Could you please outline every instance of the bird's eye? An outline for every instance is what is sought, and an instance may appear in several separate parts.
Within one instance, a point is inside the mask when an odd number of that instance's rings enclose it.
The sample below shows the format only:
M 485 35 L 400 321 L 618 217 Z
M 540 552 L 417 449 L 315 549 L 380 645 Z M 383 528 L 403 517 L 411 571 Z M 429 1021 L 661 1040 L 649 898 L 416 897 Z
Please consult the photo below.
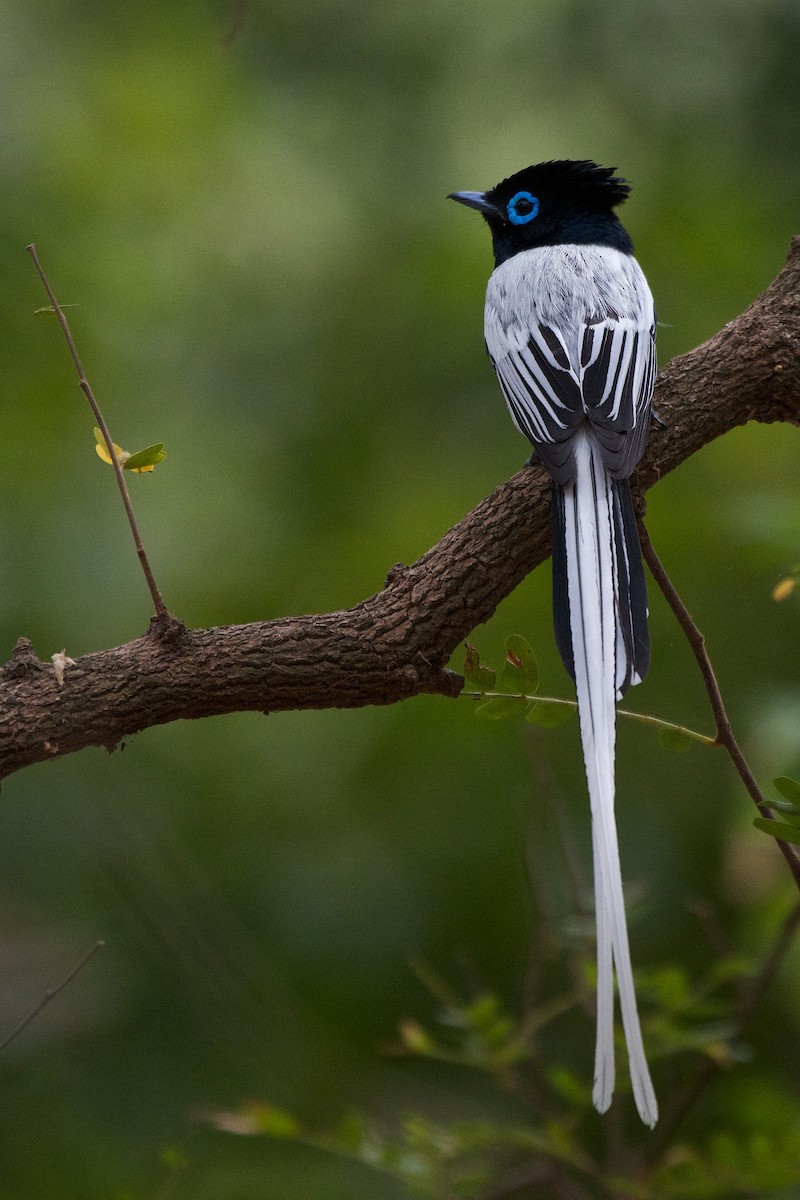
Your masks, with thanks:
M 507 204 L 507 214 L 510 222 L 517 225 L 527 224 L 537 216 L 539 211 L 539 200 L 528 191 L 522 191 L 515 194 Z

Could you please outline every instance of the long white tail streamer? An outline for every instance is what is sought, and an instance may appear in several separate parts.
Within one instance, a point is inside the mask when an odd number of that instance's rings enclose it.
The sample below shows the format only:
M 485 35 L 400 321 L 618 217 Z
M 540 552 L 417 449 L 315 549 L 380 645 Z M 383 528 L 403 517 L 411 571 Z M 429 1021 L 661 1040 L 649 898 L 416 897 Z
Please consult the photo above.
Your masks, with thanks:
M 632 972 L 614 808 L 615 788 L 615 708 L 619 655 L 626 653 L 619 626 L 619 584 L 614 507 L 619 501 L 590 432 L 580 431 L 574 441 L 576 469 L 575 483 L 563 490 L 570 625 L 581 734 L 591 808 L 597 938 L 597 1025 L 593 1103 L 603 1113 L 610 1105 L 615 1079 L 614 1030 L 614 972 L 616 976 L 634 1098 L 641 1120 L 652 1128 L 658 1119 L 658 1107 L 644 1051 Z

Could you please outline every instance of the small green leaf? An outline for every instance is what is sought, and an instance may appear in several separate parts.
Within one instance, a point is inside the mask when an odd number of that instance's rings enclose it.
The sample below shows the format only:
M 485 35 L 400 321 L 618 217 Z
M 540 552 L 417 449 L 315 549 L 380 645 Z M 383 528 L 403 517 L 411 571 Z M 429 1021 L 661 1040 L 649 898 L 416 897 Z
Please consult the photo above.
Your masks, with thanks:
M 786 819 L 791 820 L 797 819 L 800 820 L 800 813 L 793 803 L 786 801 L 769 800 L 768 803 L 770 808 L 786 815 Z
M 400 1023 L 399 1030 L 403 1045 L 407 1049 L 412 1053 L 424 1055 L 432 1053 L 436 1048 L 434 1040 L 428 1032 L 418 1021 L 407 1019 Z
M 732 981 L 736 981 L 754 973 L 755 968 L 752 960 L 742 954 L 737 954 L 717 959 L 711 966 L 708 973 L 710 983 L 715 987 Z
M 477 648 L 469 642 L 464 642 L 465 654 L 462 672 L 467 683 L 474 681 L 477 673 L 480 668 L 480 657 Z
M 659 732 L 659 742 L 662 748 L 668 750 L 681 753 L 688 751 L 692 748 L 692 739 L 680 730 L 671 728 L 661 728 Z
M 488 668 L 481 666 L 479 654 L 475 646 L 466 641 L 464 664 L 462 670 L 465 679 L 466 691 L 488 692 L 494 689 L 496 678 L 495 672 Z
M 299 1123 L 294 1116 L 288 1112 L 270 1105 L 257 1105 L 252 1108 L 251 1114 L 259 1132 L 273 1138 L 282 1139 L 289 1139 L 297 1137 L 301 1131 Z
M 189 1161 L 182 1149 L 179 1147 L 170 1145 L 165 1147 L 161 1150 L 160 1157 L 162 1164 L 172 1170 L 176 1171 L 188 1167 Z
M 710 1145 L 712 1161 L 735 1178 L 742 1174 L 743 1165 L 742 1163 L 744 1148 L 732 1135 L 726 1132 L 715 1134 Z
M 166 453 L 163 448 L 164 443 L 156 443 L 132 455 L 124 462 L 123 466 L 125 470 L 141 471 L 144 468 L 153 467 L 163 461 L 166 457 Z
M 800 810 L 800 782 L 788 777 L 778 777 L 773 780 L 774 786 L 779 793 L 796 808 Z
M 753 820 L 754 826 L 758 829 L 777 839 L 800 845 L 800 828 L 774 820 L 758 817 Z
M 548 1078 L 550 1084 L 559 1096 L 578 1108 L 588 1108 L 591 1102 L 591 1089 L 572 1072 L 565 1068 L 557 1068 L 550 1071 Z
M 674 1012 L 679 1012 L 687 1008 L 691 1000 L 692 995 L 689 981 L 684 971 L 676 966 L 666 966 L 651 973 L 648 980 L 648 988 L 657 998 L 659 1007 Z
M 522 671 L 512 662 L 506 660 L 503 665 L 499 678 L 498 685 L 498 689 L 511 695 L 516 696 L 521 696 L 524 692 L 521 677 Z
M 479 1031 L 485 1031 L 492 1026 L 499 1016 L 499 999 L 494 993 L 482 993 L 464 1008 L 464 1015 L 468 1024 Z
M 363 1120 L 357 1113 L 346 1113 L 334 1131 L 334 1138 L 337 1145 L 350 1154 L 359 1154 L 367 1136 L 367 1131 Z
M 501 686 L 516 695 L 533 696 L 538 689 L 539 683 L 538 665 L 533 651 L 526 639 L 517 634 L 512 634 L 505 640 L 506 659 L 501 676 Z
M 785 821 L 795 827 L 800 828 L 800 813 L 793 806 L 789 807 L 788 802 L 785 806 L 780 802 L 770 803 L 770 807 L 777 810 Z
M 538 725 L 543 728 L 554 729 L 567 722 L 573 715 L 575 711 L 575 705 L 564 703 L 557 704 L 541 702 L 536 702 L 530 708 L 525 717 L 525 721 Z
M 479 705 L 476 711 L 476 715 L 489 719 L 498 720 L 522 712 L 526 702 L 521 696 L 501 696 L 492 698 Z

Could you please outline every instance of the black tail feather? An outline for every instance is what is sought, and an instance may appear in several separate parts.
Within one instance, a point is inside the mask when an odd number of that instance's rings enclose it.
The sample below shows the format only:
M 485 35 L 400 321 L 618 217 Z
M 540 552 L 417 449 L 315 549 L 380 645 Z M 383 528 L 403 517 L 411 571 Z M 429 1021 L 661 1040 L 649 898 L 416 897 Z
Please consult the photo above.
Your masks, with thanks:
M 614 534 L 616 548 L 618 619 L 626 654 L 627 663 L 623 678 L 618 681 L 620 696 L 625 693 L 632 682 L 643 680 L 649 668 L 650 654 L 647 590 L 634 509 L 627 479 L 612 479 Z M 573 649 L 570 623 L 566 548 L 564 490 L 554 483 L 552 490 L 552 573 L 554 632 L 559 653 L 569 674 L 574 680 Z
M 566 544 L 564 491 L 562 487 L 552 484 L 552 574 L 553 614 L 555 641 L 565 667 L 571 677 L 575 680 L 572 639 L 570 623 Z
M 626 681 L 620 689 L 620 694 L 624 694 L 635 676 L 637 682 L 643 680 L 649 668 L 650 658 L 650 644 L 648 626 L 648 604 L 645 575 L 636 521 L 628 479 L 612 479 L 612 490 L 614 499 L 613 514 L 615 530 L 618 583 L 618 617 L 627 654 L 628 668 Z

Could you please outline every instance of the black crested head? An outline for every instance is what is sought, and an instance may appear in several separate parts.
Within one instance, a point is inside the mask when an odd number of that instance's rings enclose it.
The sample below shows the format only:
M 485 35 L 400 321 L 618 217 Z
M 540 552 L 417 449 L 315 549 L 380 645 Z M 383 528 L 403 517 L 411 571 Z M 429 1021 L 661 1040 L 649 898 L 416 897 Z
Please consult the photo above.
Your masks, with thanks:
M 556 160 L 530 166 L 510 176 L 485 193 L 466 192 L 452 194 L 452 198 L 481 212 L 492 231 L 496 265 L 524 250 L 547 245 L 572 244 L 595 244 L 610 246 L 626 253 L 632 253 L 632 241 L 613 210 L 627 199 L 630 188 L 624 180 L 614 175 L 614 168 L 603 168 L 589 160 Z
M 502 181 L 487 194 L 487 198 L 504 206 L 520 190 L 531 190 L 542 193 L 553 208 L 560 208 L 565 211 L 607 213 L 626 200 L 631 186 L 624 180 L 614 175 L 615 168 L 600 167 L 591 160 L 556 160 L 542 163 L 525 168 Z

